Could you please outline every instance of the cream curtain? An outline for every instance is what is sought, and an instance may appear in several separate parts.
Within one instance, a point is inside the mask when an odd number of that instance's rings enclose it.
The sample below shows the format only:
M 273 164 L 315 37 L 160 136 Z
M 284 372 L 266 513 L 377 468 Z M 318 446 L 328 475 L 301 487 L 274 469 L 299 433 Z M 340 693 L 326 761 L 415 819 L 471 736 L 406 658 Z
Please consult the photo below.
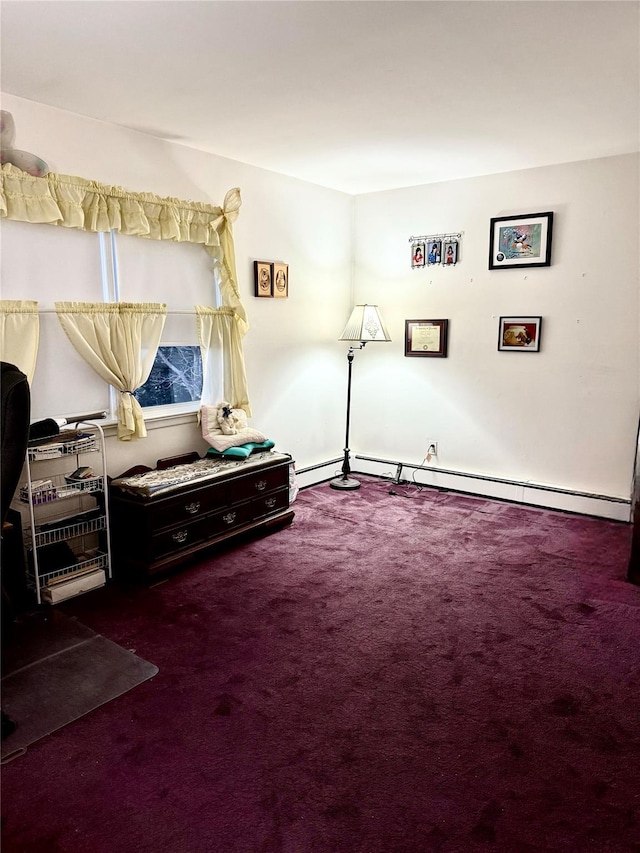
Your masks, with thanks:
M 225 400 L 234 408 L 242 408 L 249 417 L 251 413 L 248 397 L 246 375 L 242 344 L 245 325 L 233 308 L 225 307 L 217 309 L 196 305 L 197 329 L 203 364 L 203 394 L 209 393 L 213 399 L 203 399 L 203 402 L 213 404 Z
M 163 198 L 150 193 L 136 193 L 82 178 L 51 173 L 41 178 L 34 177 L 8 163 L 0 168 L 0 217 L 21 221 L 46 223 L 88 231 L 115 231 L 148 239 L 184 241 L 202 244 L 211 258 L 218 275 L 223 310 L 217 321 L 221 329 L 214 336 L 218 343 L 221 339 L 228 369 L 234 377 L 229 393 L 235 388 L 237 399 L 243 398 L 245 411 L 248 407 L 242 340 L 249 328 L 246 311 L 239 295 L 232 225 L 239 216 L 241 197 L 239 188 L 228 190 L 222 207 L 172 198 Z
M 98 375 L 121 393 L 117 411 L 119 441 L 146 437 L 147 433 L 140 405 L 133 394 L 148 378 L 155 359 L 166 317 L 166 305 L 159 303 L 101 303 L 57 302 L 55 306 L 59 321 L 73 346 Z
M 39 325 L 38 302 L 29 300 L 0 300 L 0 360 L 13 364 L 21 370 L 27 377 L 30 385 L 34 377 L 39 341 Z
M 50 173 L 40 178 L 32 176 L 6 162 L 0 169 L 0 217 L 20 221 L 51 224 L 93 232 L 115 232 L 157 240 L 169 240 L 202 244 L 219 271 L 222 305 L 234 308 L 240 323 L 248 329 L 246 313 L 241 301 L 238 288 L 232 225 L 238 217 L 241 204 L 240 190 L 236 187 L 228 191 L 222 207 L 146 193 L 138 193 L 77 177 Z

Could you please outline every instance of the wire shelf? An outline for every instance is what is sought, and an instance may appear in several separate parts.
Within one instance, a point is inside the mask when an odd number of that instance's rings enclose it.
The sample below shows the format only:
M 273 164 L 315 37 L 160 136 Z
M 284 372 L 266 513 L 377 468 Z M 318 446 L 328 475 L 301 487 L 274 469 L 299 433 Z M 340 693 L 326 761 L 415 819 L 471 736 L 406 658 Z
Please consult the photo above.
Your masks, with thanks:
M 34 488 L 32 482 L 32 505 L 38 505 L 75 496 L 82 492 L 89 492 L 102 491 L 104 487 L 104 477 L 100 476 L 71 481 L 63 475 L 57 475 L 47 479 L 45 488 Z M 28 485 L 20 487 L 19 498 L 22 503 L 29 503 L 29 494 Z
M 50 530 L 41 531 L 36 528 L 35 537 L 35 543 L 36 547 L 40 547 L 69 539 L 77 538 L 86 535 L 99 532 L 106 529 L 106 516 L 100 516 L 84 522 L 69 524 L 65 525 L 62 521 L 60 526 Z M 27 527 L 24 531 L 24 540 L 26 546 L 31 547 L 33 543 L 31 533 L 31 529 Z
M 104 569 L 108 568 L 108 556 L 106 553 L 96 552 L 95 554 L 85 555 L 86 559 L 54 571 L 40 575 L 40 586 L 53 586 L 64 581 L 87 574 L 98 569 Z
M 83 452 L 95 452 L 99 450 L 95 435 L 86 434 L 78 436 L 73 440 L 65 440 L 62 437 L 59 441 L 28 448 L 28 455 L 29 461 L 37 461 L 62 457 Z

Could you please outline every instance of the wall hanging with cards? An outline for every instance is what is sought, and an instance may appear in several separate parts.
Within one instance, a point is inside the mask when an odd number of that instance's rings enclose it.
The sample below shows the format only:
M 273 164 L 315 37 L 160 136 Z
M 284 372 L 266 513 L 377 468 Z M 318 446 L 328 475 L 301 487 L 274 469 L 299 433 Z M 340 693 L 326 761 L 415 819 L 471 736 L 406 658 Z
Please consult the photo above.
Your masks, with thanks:
M 460 261 L 460 251 L 462 232 L 417 236 L 411 236 L 409 240 L 411 247 L 411 267 L 415 269 L 437 265 L 452 267 Z

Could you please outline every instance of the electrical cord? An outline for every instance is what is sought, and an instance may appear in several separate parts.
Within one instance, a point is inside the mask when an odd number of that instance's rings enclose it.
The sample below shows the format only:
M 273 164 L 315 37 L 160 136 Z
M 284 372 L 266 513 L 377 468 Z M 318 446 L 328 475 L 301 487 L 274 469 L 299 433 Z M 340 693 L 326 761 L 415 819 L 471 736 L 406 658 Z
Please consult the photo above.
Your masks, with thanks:
M 412 477 L 415 488 L 410 491 L 409 490 L 401 491 L 397 491 L 394 489 L 390 489 L 388 493 L 393 496 L 400 496 L 408 498 L 411 498 L 418 494 L 423 490 L 424 486 L 421 484 L 417 483 L 415 479 L 416 475 L 416 469 L 414 469 Z M 420 464 L 422 466 L 425 462 L 427 457 L 425 456 Z

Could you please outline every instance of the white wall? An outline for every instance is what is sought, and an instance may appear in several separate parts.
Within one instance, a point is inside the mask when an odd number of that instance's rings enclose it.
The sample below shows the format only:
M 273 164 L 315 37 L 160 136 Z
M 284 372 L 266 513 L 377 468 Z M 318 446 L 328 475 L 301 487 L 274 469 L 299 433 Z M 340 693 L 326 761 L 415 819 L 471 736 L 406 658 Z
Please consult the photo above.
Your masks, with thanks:
M 358 377 L 354 390 L 353 448 L 367 455 L 419 464 L 426 453 L 428 437 L 438 441 L 438 458 L 430 464 L 447 469 L 624 498 L 629 498 L 638 416 L 639 219 L 638 206 L 638 156 L 628 155 L 360 196 L 356 200 L 355 283 L 357 300 L 380 304 L 394 342 L 372 345 L 356 356 Z M 551 210 L 555 213 L 551 267 L 488 271 L 489 218 Z M 455 268 L 410 269 L 409 236 L 463 231 L 460 262 Z M 449 318 L 449 353 L 447 358 L 404 358 L 404 320 Z M 497 352 L 499 315 L 542 315 L 541 353 Z
M 3 96 L 2 107 L 14 113 L 17 146 L 45 158 L 53 170 L 144 191 L 220 204 L 228 188 L 240 186 L 244 203 L 234 228 L 240 289 L 252 324 L 244 345 L 255 425 L 276 440 L 278 448 L 292 453 L 299 469 L 340 456 L 343 445 L 347 346 L 337 341 L 353 301 L 380 304 L 394 342 L 370 345 L 355 357 L 350 447 L 355 453 L 388 460 L 369 468 L 375 473 L 395 473 L 392 462 L 422 463 L 428 438 L 438 441 L 440 455 L 431 464 L 448 470 L 629 499 L 638 415 L 638 185 L 638 156 L 630 155 L 361 196 L 355 198 L 219 157 L 10 96 Z M 488 271 L 489 219 L 494 216 L 547 210 L 555 212 L 552 264 L 550 268 Z M 193 417 L 154 423 L 147 440 L 131 443 L 109 441 L 109 469 L 113 475 L 135 464 L 154 464 L 157 458 L 204 447 Z M 409 235 L 463 231 L 460 263 L 453 269 L 410 270 Z M 447 359 L 404 358 L 405 319 L 449 318 L 449 354 Z M 511 488 L 490 488 L 485 482 L 419 474 L 426 482 L 581 511 L 610 512 L 605 505 Z M 542 346 L 539 354 L 497 352 L 498 317 L 502 314 L 542 315 Z M 288 301 L 253 298 L 253 260 L 281 260 L 290 264 L 290 295 Z M 46 294 L 54 294 L 67 271 L 53 267 Z M 369 470 L 366 463 L 354 460 L 354 470 Z M 317 476 L 330 476 L 337 466 L 330 466 Z M 39 298 L 36 292 L 24 292 L 22 298 Z
M 336 341 L 350 311 L 353 198 L 340 193 L 53 108 L 4 94 L 1 106 L 12 113 L 16 124 L 16 147 L 39 154 L 54 171 L 140 191 L 221 205 L 228 188 L 240 186 L 243 203 L 234 231 L 239 285 L 251 327 L 244 343 L 252 412 L 252 424 L 274 439 L 279 449 L 292 453 L 299 468 L 335 457 L 343 447 L 344 404 L 341 391 L 344 385 L 343 346 Z M 158 458 L 204 447 L 194 417 L 169 420 L 167 429 L 155 423 L 147 439 L 130 443 L 109 441 L 109 470 L 114 475 L 136 464 L 153 465 Z M 69 265 L 51 264 L 47 282 L 32 281 L 17 293 L 12 289 L 11 252 L 3 239 L 2 297 L 41 299 L 51 305 L 68 285 Z M 290 290 L 287 300 L 258 299 L 253 296 L 253 260 L 279 260 L 289 264 Z M 6 223 L 5 240 L 16 223 Z M 52 236 L 61 235 L 64 229 L 52 229 Z M 82 299 L 76 288 L 71 298 Z

